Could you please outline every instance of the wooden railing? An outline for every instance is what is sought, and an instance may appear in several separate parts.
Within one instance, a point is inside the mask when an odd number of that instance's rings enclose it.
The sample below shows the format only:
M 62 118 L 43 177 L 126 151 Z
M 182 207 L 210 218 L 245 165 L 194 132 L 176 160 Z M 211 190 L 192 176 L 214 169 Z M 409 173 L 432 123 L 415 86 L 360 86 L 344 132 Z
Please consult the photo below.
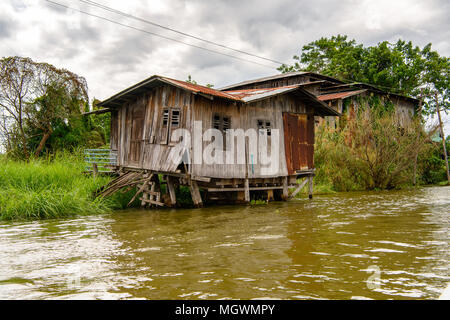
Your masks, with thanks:
M 117 165 L 117 152 L 109 149 L 85 149 L 84 154 L 86 166 L 85 170 L 88 172 L 99 173 L 108 173 L 112 172 L 111 167 Z

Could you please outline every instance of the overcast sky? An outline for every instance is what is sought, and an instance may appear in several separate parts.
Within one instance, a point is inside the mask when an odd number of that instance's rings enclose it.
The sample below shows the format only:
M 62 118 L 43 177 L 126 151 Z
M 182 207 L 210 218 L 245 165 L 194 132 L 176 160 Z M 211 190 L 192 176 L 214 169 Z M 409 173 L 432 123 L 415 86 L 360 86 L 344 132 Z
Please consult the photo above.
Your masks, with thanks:
M 51 4 L 43 0 L 2 0 L 2 13 L 0 17 L 0 56 L 16 55 L 29 57 L 36 61 L 44 61 L 79 74 L 87 79 L 91 98 L 104 99 L 121 90 L 154 74 L 185 80 L 189 74 L 200 84 L 213 83 L 216 88 L 236 82 L 278 73 L 276 64 L 218 48 L 159 28 L 93 7 L 76 0 L 51 0 L 65 5 L 155 33 L 255 61 L 273 67 L 273 69 L 223 56 L 150 35 Z M 338 34 L 345 34 L 368 46 L 385 40 L 395 41 L 400 37 L 422 47 L 430 42 L 441 55 L 449 56 L 450 50 L 450 1 L 446 0 L 339 0 L 234 1 L 128 0 L 93 0 L 100 3 L 156 23 L 232 47 L 282 62 L 291 63 L 293 54 L 298 54 L 302 46 L 323 36 L 328 37 Z

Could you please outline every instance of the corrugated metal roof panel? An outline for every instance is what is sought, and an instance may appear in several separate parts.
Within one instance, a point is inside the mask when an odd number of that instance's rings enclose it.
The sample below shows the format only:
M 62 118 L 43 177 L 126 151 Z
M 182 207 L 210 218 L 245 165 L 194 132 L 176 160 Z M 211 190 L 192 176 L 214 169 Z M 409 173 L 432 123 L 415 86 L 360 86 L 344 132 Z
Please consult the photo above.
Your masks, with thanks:
M 337 79 L 327 76 L 312 72 L 301 71 L 295 72 L 284 73 L 266 77 L 250 80 L 245 81 L 220 88 L 219 90 L 223 91 L 227 91 L 232 89 L 238 87 L 250 84 L 279 79 L 283 78 L 287 78 L 295 76 L 304 75 L 310 75 L 314 77 L 322 79 L 326 79 L 332 82 L 339 83 L 341 84 L 345 82 L 343 82 Z
M 342 99 L 362 93 L 368 91 L 365 89 L 362 90 L 350 91 L 336 93 L 321 95 L 320 94 L 317 98 L 322 101 L 326 101 L 338 99 Z
M 235 97 L 240 99 L 245 102 L 251 102 L 251 101 L 279 94 L 295 89 L 299 87 L 298 85 L 294 85 L 290 86 L 272 88 L 250 89 L 238 90 L 222 91 Z
M 293 91 L 305 98 L 316 108 L 322 113 L 329 115 L 340 115 L 336 111 L 330 108 L 324 103 L 320 101 L 313 95 L 301 88 L 301 85 L 296 85 L 274 88 L 255 89 L 239 90 L 221 91 L 211 88 L 183 81 L 155 75 L 124 90 L 101 102 L 99 106 L 110 108 L 114 108 L 135 98 L 140 94 L 150 89 L 163 84 L 168 84 L 198 94 L 202 94 L 229 100 L 234 102 L 249 103 Z
M 208 95 L 220 97 L 233 100 L 239 101 L 240 99 L 234 96 L 221 91 L 215 90 L 215 89 L 200 85 L 191 83 L 184 81 L 173 79 L 165 77 L 159 77 L 162 79 L 167 81 L 176 86 L 181 86 L 181 87 L 193 92 L 206 94 Z

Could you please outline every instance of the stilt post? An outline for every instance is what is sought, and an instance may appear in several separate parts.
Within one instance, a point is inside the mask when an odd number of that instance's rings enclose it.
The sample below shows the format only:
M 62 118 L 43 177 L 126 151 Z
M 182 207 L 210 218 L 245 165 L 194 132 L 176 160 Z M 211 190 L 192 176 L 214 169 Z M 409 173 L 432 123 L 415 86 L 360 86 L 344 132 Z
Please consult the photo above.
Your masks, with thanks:
M 167 184 L 167 188 L 169 193 L 171 204 L 171 206 L 175 206 L 176 204 L 176 196 L 173 179 L 171 176 L 167 176 L 167 180 L 166 178 Z
M 245 202 L 250 202 L 250 196 L 249 183 L 249 179 L 247 178 L 244 183 L 244 187 L 245 191 L 244 189 L 245 194 L 244 198 Z
M 283 178 L 283 189 L 282 200 L 286 201 L 287 199 L 288 201 L 289 195 L 288 182 L 288 178 L 287 176 Z
M 203 205 L 202 199 L 201 196 L 197 182 L 195 180 L 191 180 L 190 182 L 190 186 L 189 186 L 193 202 L 196 207 L 202 207 Z
M 308 177 L 308 183 L 309 195 L 309 199 L 312 199 L 313 197 L 313 177 L 312 175 Z

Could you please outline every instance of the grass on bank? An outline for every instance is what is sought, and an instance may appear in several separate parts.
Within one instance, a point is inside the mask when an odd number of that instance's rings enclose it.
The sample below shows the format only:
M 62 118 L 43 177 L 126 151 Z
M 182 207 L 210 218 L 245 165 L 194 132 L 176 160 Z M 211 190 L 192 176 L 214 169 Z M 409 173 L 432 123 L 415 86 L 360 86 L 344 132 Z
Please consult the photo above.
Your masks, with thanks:
M 84 167 L 83 159 L 75 156 L 66 155 L 50 160 L 33 160 L 27 163 L 0 158 L 0 220 L 35 219 L 45 219 L 66 217 L 71 216 L 103 213 L 113 209 L 123 208 L 126 204 L 126 200 L 130 198 L 129 194 L 119 194 L 103 199 L 94 199 L 92 195 L 95 190 L 109 181 L 109 177 L 102 176 L 95 179 L 91 176 L 82 174 Z

